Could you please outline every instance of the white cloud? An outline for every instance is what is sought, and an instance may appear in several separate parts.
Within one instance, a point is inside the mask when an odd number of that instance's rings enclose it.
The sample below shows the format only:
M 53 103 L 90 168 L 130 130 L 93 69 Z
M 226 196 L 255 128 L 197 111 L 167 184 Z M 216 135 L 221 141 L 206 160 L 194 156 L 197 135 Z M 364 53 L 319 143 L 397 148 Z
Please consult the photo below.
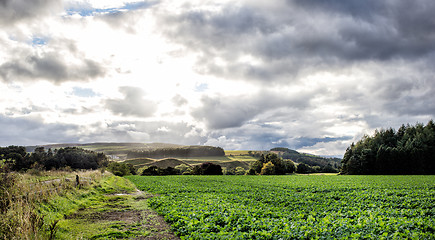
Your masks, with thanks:
M 435 90 L 433 65 L 435 61 L 434 34 L 434 23 L 430 21 L 435 5 L 427 0 L 420 0 L 411 5 L 401 2 L 388 2 L 369 1 L 363 5 L 356 1 L 342 3 L 332 0 L 321 2 L 292 0 L 275 2 L 271 1 L 102 1 L 96 0 L 68 1 L 34 1 L 30 4 L 20 1 L 4 1 L 0 7 L 0 109 L 3 138 L 1 144 L 20 144 L 71 141 L 158 141 L 187 144 L 208 144 L 222 146 L 227 149 L 267 149 L 271 147 L 282 146 L 324 155 L 339 155 L 344 153 L 347 144 L 380 127 L 398 127 L 403 123 L 425 122 L 435 117 Z M 18 129 L 23 125 L 36 126 L 41 130 L 30 132 L 28 137 L 15 137 L 5 128 Z M 52 133 L 40 137 L 46 131 L 63 134 L 63 139 Z

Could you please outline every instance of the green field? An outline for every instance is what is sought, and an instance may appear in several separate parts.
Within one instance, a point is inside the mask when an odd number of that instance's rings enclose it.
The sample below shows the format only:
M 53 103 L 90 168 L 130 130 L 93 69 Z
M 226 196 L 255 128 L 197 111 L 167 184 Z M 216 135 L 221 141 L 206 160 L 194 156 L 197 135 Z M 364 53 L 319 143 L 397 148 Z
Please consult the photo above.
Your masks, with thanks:
M 159 195 L 149 200 L 150 205 L 170 223 L 176 234 L 185 239 L 435 239 L 435 176 L 332 176 L 293 175 L 289 176 L 166 176 L 162 177 L 132 176 L 127 177 L 142 190 Z

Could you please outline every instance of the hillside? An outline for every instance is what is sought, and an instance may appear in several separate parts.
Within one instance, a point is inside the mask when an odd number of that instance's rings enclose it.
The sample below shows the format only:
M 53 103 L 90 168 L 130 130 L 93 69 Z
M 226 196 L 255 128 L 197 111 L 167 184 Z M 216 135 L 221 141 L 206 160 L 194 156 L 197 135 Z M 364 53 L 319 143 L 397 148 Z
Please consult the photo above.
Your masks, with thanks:
M 262 155 L 269 151 L 244 150 L 230 150 L 224 151 L 222 148 L 209 146 L 188 146 L 176 144 L 162 143 L 120 143 L 112 142 L 110 143 L 60 144 L 41 145 L 45 148 L 57 149 L 67 147 L 77 147 L 97 152 L 102 152 L 109 156 L 112 160 L 125 162 L 131 164 L 137 168 L 148 165 L 161 164 L 167 166 L 163 163 L 169 159 L 179 160 L 178 165 L 184 163 L 190 165 L 195 165 L 207 162 L 218 164 L 225 168 L 230 169 L 238 167 L 248 169 L 251 163 L 255 162 Z M 337 171 L 341 166 L 341 159 L 337 158 L 328 158 L 302 153 L 286 148 L 273 148 L 269 152 L 274 152 L 284 159 L 289 159 L 298 164 L 303 163 L 313 167 L 317 166 L 321 168 L 330 167 Z M 33 151 L 37 146 L 27 146 L 26 149 L 29 152 Z M 156 163 L 160 160 L 166 160 L 161 163 Z M 176 162 L 167 165 L 172 167 Z
M 144 164 L 144 166 L 155 166 L 162 169 L 167 168 L 169 167 L 174 168 L 179 165 L 184 164 L 190 166 L 189 164 L 183 161 L 177 159 L 171 158 L 166 158 L 168 159 L 163 159 L 151 162 Z
M 155 153 L 163 149 L 168 152 L 172 151 L 175 149 L 181 149 L 188 150 L 192 149 L 196 155 L 201 156 L 198 152 L 207 152 L 207 150 L 214 147 L 206 146 L 188 146 L 176 144 L 166 143 L 126 143 L 111 142 L 107 143 L 84 143 L 86 144 L 71 143 L 53 144 L 33 146 L 26 146 L 26 152 L 33 152 L 35 148 L 39 147 L 43 147 L 46 149 L 56 149 L 68 147 L 77 147 L 97 152 L 102 152 L 115 160 L 124 160 L 133 158 L 146 157 L 151 157 L 144 153 Z M 172 157 L 170 156 L 158 156 L 158 154 L 154 154 L 152 157 L 155 158 L 161 158 Z M 129 153 L 132 156 L 128 156 Z M 207 149 L 204 151 L 202 150 Z
M 341 159 L 339 158 L 327 158 L 314 155 L 310 154 L 302 153 L 297 152 L 297 151 L 286 148 L 274 148 L 269 151 L 276 153 L 277 154 L 284 159 L 289 159 L 296 163 L 302 163 L 306 164 L 310 166 L 317 166 L 323 168 L 327 166 L 331 166 L 333 168 L 337 170 L 341 167 Z

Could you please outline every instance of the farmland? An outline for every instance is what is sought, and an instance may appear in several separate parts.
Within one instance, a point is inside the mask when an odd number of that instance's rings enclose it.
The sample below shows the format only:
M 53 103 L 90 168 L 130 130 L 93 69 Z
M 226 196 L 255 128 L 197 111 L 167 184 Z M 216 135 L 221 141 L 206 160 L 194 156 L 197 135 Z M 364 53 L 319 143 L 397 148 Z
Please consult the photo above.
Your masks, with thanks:
M 307 239 L 357 238 L 380 239 L 435 239 L 435 176 L 332 176 L 293 175 L 289 176 L 165 176 L 159 177 L 127 176 L 139 189 L 158 195 L 148 200 L 149 204 L 171 224 L 174 232 L 182 238 L 191 239 Z

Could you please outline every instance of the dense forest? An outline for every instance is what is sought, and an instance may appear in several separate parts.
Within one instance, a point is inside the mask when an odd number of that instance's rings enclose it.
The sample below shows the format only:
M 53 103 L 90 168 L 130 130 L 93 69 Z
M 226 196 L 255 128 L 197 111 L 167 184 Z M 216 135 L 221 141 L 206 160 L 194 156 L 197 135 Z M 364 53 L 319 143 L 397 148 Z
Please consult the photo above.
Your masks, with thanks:
M 156 158 L 179 157 L 195 157 L 218 156 L 225 156 L 225 152 L 221 147 L 205 146 L 182 146 L 184 147 L 170 148 L 162 148 L 145 150 L 129 151 L 127 155 L 127 159 L 134 158 L 145 157 L 152 158 Z
M 432 119 L 425 126 L 422 124 L 416 124 L 415 126 L 403 125 L 396 131 L 391 128 L 384 130 L 376 130 L 373 136 L 364 136 L 361 140 L 347 148 L 342 163 L 342 174 L 435 174 L 435 125 Z
M 8 147 L 0 147 L 0 158 L 12 171 L 25 171 L 29 169 L 33 169 L 46 170 L 66 168 L 77 169 L 96 169 L 107 165 L 108 163 L 106 156 L 102 153 L 98 153 L 74 147 L 69 147 L 52 150 L 50 149 L 47 150 L 42 147 L 38 147 L 31 153 L 26 152 L 26 148 L 22 146 L 10 146 Z

